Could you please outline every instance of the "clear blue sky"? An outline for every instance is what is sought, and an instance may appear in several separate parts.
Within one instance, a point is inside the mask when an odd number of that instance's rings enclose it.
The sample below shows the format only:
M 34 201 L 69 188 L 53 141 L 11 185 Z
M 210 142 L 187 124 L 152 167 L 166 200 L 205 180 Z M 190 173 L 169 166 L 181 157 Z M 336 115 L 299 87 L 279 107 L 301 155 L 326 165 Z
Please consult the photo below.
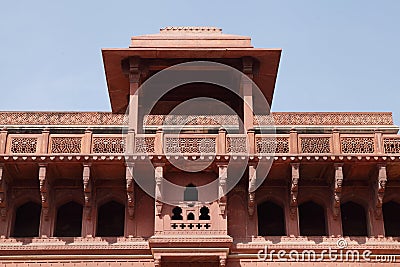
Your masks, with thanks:
M 223 32 L 251 36 L 254 47 L 283 49 L 272 111 L 393 111 L 396 124 L 400 123 L 400 1 L 335 0 L 269 1 L 182 1 L 68 1 L 21 0 L 17 1 L 1 1 L 0 9 L 0 110 L 36 110 L 101 111 L 110 109 L 101 56 L 101 48 L 129 46 L 130 36 L 158 32 L 163 26 L 216 26 L 222 28 Z

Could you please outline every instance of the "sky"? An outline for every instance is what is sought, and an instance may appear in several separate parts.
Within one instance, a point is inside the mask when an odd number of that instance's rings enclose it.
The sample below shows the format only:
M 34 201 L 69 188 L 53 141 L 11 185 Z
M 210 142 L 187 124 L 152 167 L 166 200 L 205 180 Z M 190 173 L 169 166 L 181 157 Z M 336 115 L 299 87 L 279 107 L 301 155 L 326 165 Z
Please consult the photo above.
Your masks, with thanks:
M 160 28 L 167 26 L 215 26 L 221 28 L 224 33 L 251 36 L 253 46 L 261 48 L 283 48 L 272 107 L 272 111 L 392 111 L 396 125 L 400 125 L 400 0 L 334 0 L 219 1 L 133 1 L 102 1 L 84 1 L 18 0 L 0 2 L 0 110 L 7 111 L 111 111 L 101 55 L 101 48 L 125 48 L 129 46 L 131 36 L 158 32 Z

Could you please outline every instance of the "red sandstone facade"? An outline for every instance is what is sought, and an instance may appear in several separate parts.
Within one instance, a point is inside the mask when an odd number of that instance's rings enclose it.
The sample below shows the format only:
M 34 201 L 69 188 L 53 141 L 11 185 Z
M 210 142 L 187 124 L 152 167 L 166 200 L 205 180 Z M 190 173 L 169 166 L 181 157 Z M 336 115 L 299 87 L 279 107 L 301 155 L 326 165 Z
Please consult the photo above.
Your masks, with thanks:
M 213 86 L 190 87 L 167 96 L 151 115 L 141 116 L 140 107 L 141 95 L 134 95 L 142 83 L 161 70 L 180 63 L 196 60 L 210 60 L 231 66 L 243 72 L 256 83 L 267 100 L 271 105 L 281 50 L 252 48 L 249 37 L 222 34 L 217 28 L 165 28 L 158 34 L 133 37 L 128 49 L 103 49 L 103 57 L 113 112 L 0 112 L 0 208 L 0 262 L 5 266 L 291 266 L 290 251 L 313 251 L 316 260 L 299 260 L 298 265 L 371 266 L 382 257 L 388 260 L 380 266 L 390 266 L 400 261 L 400 136 L 390 113 L 272 113 L 277 134 L 264 133 L 260 130 L 271 122 L 268 116 L 254 114 L 239 103 L 232 101 L 230 95 Z M 198 91 L 230 104 L 239 116 L 226 115 L 223 120 L 238 132 L 228 133 L 209 116 L 192 116 L 188 124 L 183 118 L 174 118 L 178 125 L 182 120 L 183 135 L 162 127 L 169 110 L 182 101 L 199 95 Z M 219 199 L 209 203 L 198 203 L 195 198 L 177 205 L 164 204 L 161 198 L 169 192 L 162 192 L 161 178 L 192 189 L 214 180 L 218 181 Z M 190 157 L 201 162 L 205 157 L 201 155 L 203 140 L 207 145 L 207 151 L 215 155 L 212 164 L 201 172 L 182 172 L 169 163 L 169 154 L 179 149 L 180 155 L 173 157 Z M 155 191 L 160 193 L 156 200 L 144 192 L 135 181 L 135 170 L 140 168 L 142 160 L 150 160 L 154 166 Z M 232 171 L 228 167 L 228 162 L 240 162 L 245 158 L 249 161 L 245 174 L 230 192 L 224 192 L 224 186 Z M 254 190 L 257 162 L 269 157 L 274 159 L 271 169 L 262 185 Z M 344 244 L 343 252 L 359 253 L 361 260 L 330 259 L 324 250 L 339 249 L 338 240 Z M 127 116 L 124 111 L 129 108 L 135 118 L 133 127 L 125 134 Z M 241 93 L 244 98 L 253 102 L 251 91 L 244 89 Z M 361 255 L 366 250 L 370 251 L 369 261 L 363 260 Z M 276 147 L 275 155 L 268 154 L 271 146 Z M 261 253 L 267 246 L 267 256 Z

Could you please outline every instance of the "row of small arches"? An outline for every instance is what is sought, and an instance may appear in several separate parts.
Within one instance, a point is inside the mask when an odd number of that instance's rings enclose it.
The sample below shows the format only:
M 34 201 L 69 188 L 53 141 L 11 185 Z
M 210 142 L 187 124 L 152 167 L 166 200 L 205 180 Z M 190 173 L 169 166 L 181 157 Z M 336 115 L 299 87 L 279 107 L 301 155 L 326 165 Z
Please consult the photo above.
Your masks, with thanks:
M 171 219 L 174 220 L 183 220 L 182 212 L 182 208 L 178 207 L 173 207 Z M 200 209 L 199 220 L 210 220 L 209 209 L 208 207 L 204 206 L 201 208 Z M 193 212 L 189 212 L 186 217 L 186 220 L 196 220 L 195 215 Z
M 114 201 L 110 201 L 100 206 L 97 213 L 97 223 L 96 236 L 101 236 L 105 237 L 112 236 L 124 236 L 125 211 L 125 207 L 124 205 Z M 71 201 L 59 207 L 57 211 L 54 234 L 53 235 L 57 237 L 81 237 L 83 208 L 81 204 Z M 39 236 L 39 230 L 41 209 L 41 205 L 34 202 L 27 202 L 17 208 L 11 234 L 12 237 L 35 237 Z
M 298 205 L 300 236 L 328 236 L 325 208 L 314 202 L 311 201 Z M 286 236 L 286 231 L 284 209 L 273 202 L 268 201 L 258 205 L 257 209 L 258 217 L 258 235 L 263 236 Z M 350 201 L 342 204 L 340 208 L 343 236 L 368 236 L 368 229 L 367 214 L 364 207 L 354 202 Z M 382 209 L 385 233 L 385 236 L 400 236 L 400 204 L 396 202 L 391 201 L 383 204 Z

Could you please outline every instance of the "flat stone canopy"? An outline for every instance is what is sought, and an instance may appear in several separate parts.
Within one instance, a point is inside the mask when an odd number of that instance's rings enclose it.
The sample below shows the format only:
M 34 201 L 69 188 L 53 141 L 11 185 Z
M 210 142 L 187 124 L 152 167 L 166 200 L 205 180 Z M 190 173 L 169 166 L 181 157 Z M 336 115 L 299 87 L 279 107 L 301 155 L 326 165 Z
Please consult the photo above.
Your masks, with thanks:
M 219 62 L 234 60 L 241 60 L 245 57 L 252 57 L 257 67 L 253 74 L 253 80 L 261 90 L 271 107 L 280 58 L 281 49 L 267 49 L 253 48 L 250 37 L 226 34 L 222 33 L 222 29 L 211 27 L 167 27 L 162 29 L 159 33 L 139 36 L 132 36 L 129 48 L 110 48 L 102 49 L 103 60 L 111 105 L 113 113 L 125 113 L 129 97 L 129 80 L 127 76 L 123 71 L 121 67 L 121 62 L 130 57 L 139 57 L 144 64 L 152 64 L 145 62 L 150 62 L 156 60 L 162 60 L 165 62 L 181 60 L 182 62 L 200 60 L 207 60 Z M 162 65 L 163 69 L 174 64 L 169 65 Z

